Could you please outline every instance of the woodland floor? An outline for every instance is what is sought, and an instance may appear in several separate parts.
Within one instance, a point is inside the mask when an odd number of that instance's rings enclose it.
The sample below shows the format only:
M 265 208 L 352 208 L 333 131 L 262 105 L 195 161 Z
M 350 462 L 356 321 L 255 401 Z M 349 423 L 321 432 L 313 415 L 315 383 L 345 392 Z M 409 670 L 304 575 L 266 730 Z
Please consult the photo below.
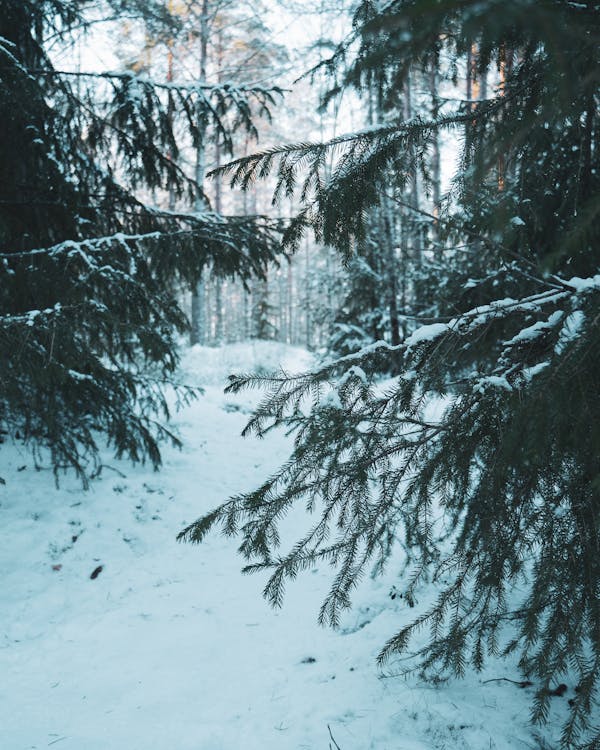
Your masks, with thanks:
M 259 394 L 223 395 L 223 385 L 228 372 L 276 367 L 280 361 L 291 371 L 305 367 L 310 359 L 304 351 L 273 344 L 248 343 L 216 349 L 195 348 L 184 355 L 184 379 L 205 388 L 205 395 L 173 419 L 185 443 L 182 451 L 165 448 L 164 468 L 158 473 L 106 457 L 107 466 L 87 493 L 68 475 L 56 489 L 50 470 L 36 470 L 30 455 L 18 445 L 3 445 L 0 454 L 0 534 L 0 747 L 4 750 L 56 747 L 65 750 L 321 750 L 338 747 L 342 750 L 522 749 L 539 747 L 528 724 L 530 693 L 507 681 L 484 682 L 496 678 L 520 679 L 514 661 L 490 661 L 484 672 L 433 686 L 414 677 L 395 677 L 405 663 L 391 664 L 382 675 L 374 660 L 379 649 L 401 624 L 432 600 L 436 591 L 425 586 L 414 611 L 389 593 L 398 581 L 399 564 L 391 564 L 383 578 L 363 581 L 339 631 L 322 628 L 316 622 L 319 604 L 332 576 L 327 566 L 306 574 L 289 587 L 283 609 L 275 611 L 260 597 L 265 578 L 241 576 L 235 541 L 213 533 L 201 546 L 177 544 L 175 536 L 187 524 L 234 493 L 255 487 L 285 457 L 290 438 L 273 433 L 264 440 L 238 437 Z M 552 747 L 570 693 L 554 700 L 550 728 L 543 735 Z M 289 519 L 284 534 L 292 533 L 303 518 Z

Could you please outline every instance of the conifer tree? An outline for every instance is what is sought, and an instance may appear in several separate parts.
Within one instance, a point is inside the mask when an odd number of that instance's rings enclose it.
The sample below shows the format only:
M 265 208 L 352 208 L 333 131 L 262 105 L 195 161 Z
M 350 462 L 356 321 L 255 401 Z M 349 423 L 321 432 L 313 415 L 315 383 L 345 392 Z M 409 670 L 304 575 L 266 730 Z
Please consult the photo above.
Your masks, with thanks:
M 260 386 L 268 392 L 245 430 L 260 435 L 279 425 L 296 432 L 290 459 L 255 491 L 235 497 L 182 532 L 182 538 L 198 543 L 216 523 L 239 537 L 249 570 L 271 570 L 265 594 L 274 605 L 281 604 L 285 580 L 324 560 L 336 571 L 319 619 L 336 625 L 362 572 L 382 569 L 398 544 L 406 551 L 405 601 L 412 602 L 423 579 L 432 578 L 440 591 L 436 603 L 391 637 L 380 653 L 382 662 L 405 650 L 416 628 L 431 625 L 431 640 L 419 653 L 423 672 L 440 669 L 460 675 L 470 666 L 481 669 L 487 654 L 518 652 L 522 671 L 536 686 L 532 717 L 538 723 L 547 720 L 553 684 L 566 678 L 577 688 L 562 735 L 563 747 L 599 747 L 600 735 L 593 720 L 600 677 L 600 402 L 599 391 L 600 222 L 598 100 L 600 12 L 596 3 L 561 0 L 470 1 L 393 0 L 384 4 L 363 0 L 356 9 L 353 34 L 325 64 L 332 70 L 346 64 L 345 83 L 363 92 L 373 72 L 380 77 L 386 119 L 378 126 L 324 143 L 292 143 L 229 165 L 234 181 L 243 185 L 273 169 L 279 177 L 278 194 L 291 194 L 298 183 L 305 206 L 288 229 L 286 240 L 293 247 L 308 227 L 347 254 L 366 236 L 368 209 L 380 204 L 390 169 L 402 180 L 418 169 L 428 187 L 428 161 L 438 133 L 466 134 L 451 192 L 435 214 L 438 261 L 428 283 L 436 295 L 428 311 L 429 320 L 393 348 L 384 341 L 300 376 L 232 377 L 229 390 Z M 397 103 L 411 70 L 453 79 L 469 60 L 470 77 L 496 70 L 484 99 L 438 101 L 433 118 L 397 116 Z M 280 549 L 278 521 L 297 503 L 307 504 L 315 521 L 290 550 Z M 367 377 L 375 357 L 396 358 L 402 370 L 384 392 Z M 336 160 L 332 174 L 325 179 L 322 166 L 333 151 Z
M 45 49 L 45 38 L 68 40 L 71 30 L 85 28 L 87 4 L 60 0 L 36 1 L 0 0 L 0 273 L 2 280 L 0 295 L 0 423 L 3 433 L 26 441 L 39 456 L 47 448 L 55 472 L 72 466 L 85 482 L 98 465 L 98 434 L 103 434 L 119 455 L 160 465 L 159 439 L 177 440 L 159 420 L 169 414 L 165 392 L 177 363 L 176 338 L 188 325 L 175 294 L 179 285 L 195 283 L 208 263 L 220 273 L 246 279 L 263 271 L 279 249 L 274 224 L 257 218 L 219 216 L 208 209 L 194 214 L 163 210 L 145 200 L 150 192 L 172 193 L 193 203 L 199 187 L 177 164 L 177 153 L 200 137 L 196 113 L 200 107 L 224 149 L 230 155 L 235 127 L 255 135 L 252 112 L 268 114 L 275 94 L 263 88 L 178 86 L 131 73 L 94 75 L 56 69 Z M 121 0 L 113 3 L 114 13 L 141 13 L 154 24 L 170 23 L 161 4 Z M 180 399 L 193 395 L 179 387 Z
M 346 287 L 340 308 L 336 311 L 327 346 L 328 352 L 334 356 L 347 356 L 376 341 L 390 338 L 389 317 L 385 308 L 386 297 L 389 297 L 389 288 L 381 255 L 378 232 L 367 230 L 367 234 L 359 249 L 348 261 L 345 267 Z

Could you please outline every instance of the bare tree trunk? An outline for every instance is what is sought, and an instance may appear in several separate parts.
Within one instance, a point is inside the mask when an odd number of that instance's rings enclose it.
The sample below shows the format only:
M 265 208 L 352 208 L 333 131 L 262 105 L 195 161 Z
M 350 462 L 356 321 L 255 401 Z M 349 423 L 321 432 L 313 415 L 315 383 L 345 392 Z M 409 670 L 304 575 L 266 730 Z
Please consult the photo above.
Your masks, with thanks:
M 312 304 L 310 272 L 310 259 L 308 235 L 306 235 L 305 246 L 305 274 L 306 296 L 305 313 L 306 317 L 305 324 L 305 346 L 309 351 L 311 347 L 311 325 L 312 321 L 311 308 Z
M 434 255 L 437 261 L 441 261 L 441 251 L 439 225 L 439 219 L 441 207 L 441 162 L 439 133 L 436 128 L 433 135 L 433 141 L 431 163 L 433 213 L 435 220 L 433 226 Z M 432 66 L 429 79 L 432 108 L 431 112 L 433 121 L 439 117 L 440 106 L 438 94 L 438 83 L 437 60 Z
M 168 40 L 167 61 L 167 82 L 172 84 L 173 78 L 173 40 L 172 38 Z M 169 188 L 168 207 L 170 211 L 173 211 L 175 207 L 175 191 L 172 185 Z M 169 98 L 167 117 L 172 128 L 174 109 L 172 100 Z M 169 0 L 168 7 L 168 12 L 173 13 L 173 0 Z M 167 155 L 168 159 L 172 160 L 173 154 L 169 151 Z
M 401 342 L 398 307 L 398 277 L 396 272 L 397 262 L 395 250 L 395 230 L 392 207 L 389 198 L 384 194 L 382 207 L 380 213 L 380 231 L 385 249 L 385 260 L 387 268 L 388 288 L 387 286 L 390 328 L 391 346 L 398 346 Z
M 223 293 L 223 281 L 219 278 L 215 278 L 215 344 L 221 344 L 224 339 L 223 303 L 222 299 Z
M 511 73 L 513 64 L 513 50 L 503 45 L 500 51 L 499 88 L 499 92 L 500 96 L 504 96 L 506 88 L 506 82 Z M 506 157 L 503 152 L 498 159 L 498 167 L 497 184 L 499 193 L 504 191 L 506 174 Z
M 220 277 L 216 277 L 215 282 L 216 310 L 215 336 L 218 344 L 223 342 L 225 335 L 225 331 L 223 301 L 223 281 Z M 222 179 L 219 173 L 214 176 L 214 206 L 216 214 L 221 214 L 222 210 Z M 221 166 L 221 147 L 218 139 L 215 143 L 215 167 Z
M 287 342 L 291 344 L 293 343 L 293 310 L 294 312 L 293 297 L 294 293 L 293 286 L 293 270 L 292 261 L 288 262 L 287 279 Z
M 198 105 L 197 115 L 198 131 L 198 140 L 196 151 L 195 180 L 197 184 L 197 189 L 194 210 L 199 213 L 207 207 L 204 196 L 204 184 L 206 168 L 206 121 L 204 113 L 200 105 Z M 206 281 L 201 277 L 192 292 L 191 309 L 191 321 L 190 344 L 202 344 L 206 342 Z M 202 0 L 200 23 L 199 85 L 206 83 L 206 74 L 208 35 L 208 9 L 209 0 Z
M 465 93 L 467 102 L 471 102 L 473 97 L 472 95 L 473 91 L 473 78 L 472 74 L 473 68 L 473 45 L 471 45 L 467 51 L 466 70 L 466 89 Z
M 412 218 L 417 218 L 419 207 L 419 195 L 418 172 L 416 160 L 416 155 L 413 148 L 410 154 L 411 165 L 409 202 L 411 206 L 415 210 Z M 419 224 L 417 222 L 413 231 L 413 242 L 414 258 L 416 265 L 420 265 L 422 261 L 423 244 L 422 232 Z M 405 120 L 409 120 L 413 117 L 412 106 L 411 76 L 407 75 L 404 92 L 404 112 Z
M 216 343 L 220 344 L 224 342 L 226 338 L 226 331 L 225 308 L 223 301 L 224 292 L 226 288 L 225 281 L 217 276 L 215 279 L 215 302 L 216 306 L 215 333 Z M 224 50 L 223 47 L 223 39 L 222 24 L 217 20 L 217 29 L 216 34 L 217 38 L 216 51 L 216 78 L 219 85 L 222 81 L 223 59 Z M 222 204 L 222 179 L 220 174 L 216 174 L 213 181 L 214 187 L 214 209 L 217 214 L 221 214 L 223 209 Z M 215 142 L 215 148 L 214 152 L 215 162 L 215 168 L 221 167 L 221 144 L 217 135 Z
M 383 244 L 383 260 L 385 267 L 385 277 L 387 281 L 386 289 L 390 331 L 391 344 L 396 347 L 400 342 L 400 334 L 398 310 L 398 285 L 397 262 L 395 250 L 395 223 L 393 219 L 393 213 L 389 197 L 384 192 L 381 205 L 377 210 L 377 223 L 381 240 Z M 375 116 L 377 122 L 383 122 L 383 104 L 380 89 L 375 96 L 375 106 L 371 106 L 371 96 L 369 107 L 369 117 Z

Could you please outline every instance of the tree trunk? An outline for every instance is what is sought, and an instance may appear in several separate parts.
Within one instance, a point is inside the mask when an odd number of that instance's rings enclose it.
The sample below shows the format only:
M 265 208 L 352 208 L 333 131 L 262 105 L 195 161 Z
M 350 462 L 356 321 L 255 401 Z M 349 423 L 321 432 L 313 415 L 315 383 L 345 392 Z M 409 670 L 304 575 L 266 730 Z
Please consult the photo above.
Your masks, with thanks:
M 499 77 L 499 95 L 504 97 L 506 86 L 506 82 L 512 71 L 513 59 L 513 50 L 503 45 L 501 49 Z M 497 185 L 499 193 L 504 191 L 506 174 L 506 156 L 503 152 L 498 158 L 497 175 Z
M 197 108 L 198 140 L 196 151 L 195 178 L 197 188 L 194 209 L 198 214 L 206 208 L 206 203 L 204 195 L 204 185 L 206 166 L 206 120 L 200 103 Z M 192 291 L 190 345 L 206 343 L 206 280 L 201 277 L 196 286 Z M 200 22 L 200 36 L 199 73 L 199 85 L 206 84 L 206 74 L 208 35 L 208 6 L 209 0 L 202 0 L 202 6 Z
M 410 189 L 409 202 L 414 211 L 411 219 L 416 219 L 418 215 L 419 205 L 419 196 L 418 171 L 414 149 L 412 149 L 410 155 L 411 166 L 410 181 Z M 413 232 L 413 242 L 414 260 L 416 265 L 420 265 L 422 261 L 423 244 L 422 231 L 419 223 L 415 222 Z M 412 107 L 411 76 L 407 76 L 404 92 L 404 116 L 407 121 L 412 119 Z
M 433 229 L 434 256 L 438 263 L 441 259 L 441 252 L 439 219 L 441 207 L 441 161 L 439 135 L 437 128 L 433 135 L 433 140 L 431 160 L 431 170 L 432 188 L 433 214 L 435 218 Z M 438 84 L 437 61 L 432 67 L 430 71 L 429 81 L 432 106 L 431 113 L 433 121 L 438 119 L 440 107 L 438 93 Z

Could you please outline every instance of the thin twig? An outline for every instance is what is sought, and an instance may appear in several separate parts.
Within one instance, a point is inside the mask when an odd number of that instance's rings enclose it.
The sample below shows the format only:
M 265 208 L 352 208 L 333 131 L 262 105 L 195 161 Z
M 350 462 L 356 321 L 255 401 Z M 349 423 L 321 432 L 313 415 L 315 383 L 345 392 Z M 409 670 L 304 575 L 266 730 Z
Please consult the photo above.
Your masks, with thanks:
M 332 733 L 332 731 L 330 725 L 328 724 L 327 726 L 331 740 L 336 750 L 341 750 L 340 746 L 339 746 L 334 737 Z M 332 747 L 330 742 L 330 750 L 332 750 Z
M 532 684 L 527 680 L 523 681 L 519 681 L 504 677 L 494 678 L 488 679 L 483 681 L 482 684 L 485 684 L 493 682 L 505 681 L 516 685 L 520 687 L 524 687 L 528 686 Z

